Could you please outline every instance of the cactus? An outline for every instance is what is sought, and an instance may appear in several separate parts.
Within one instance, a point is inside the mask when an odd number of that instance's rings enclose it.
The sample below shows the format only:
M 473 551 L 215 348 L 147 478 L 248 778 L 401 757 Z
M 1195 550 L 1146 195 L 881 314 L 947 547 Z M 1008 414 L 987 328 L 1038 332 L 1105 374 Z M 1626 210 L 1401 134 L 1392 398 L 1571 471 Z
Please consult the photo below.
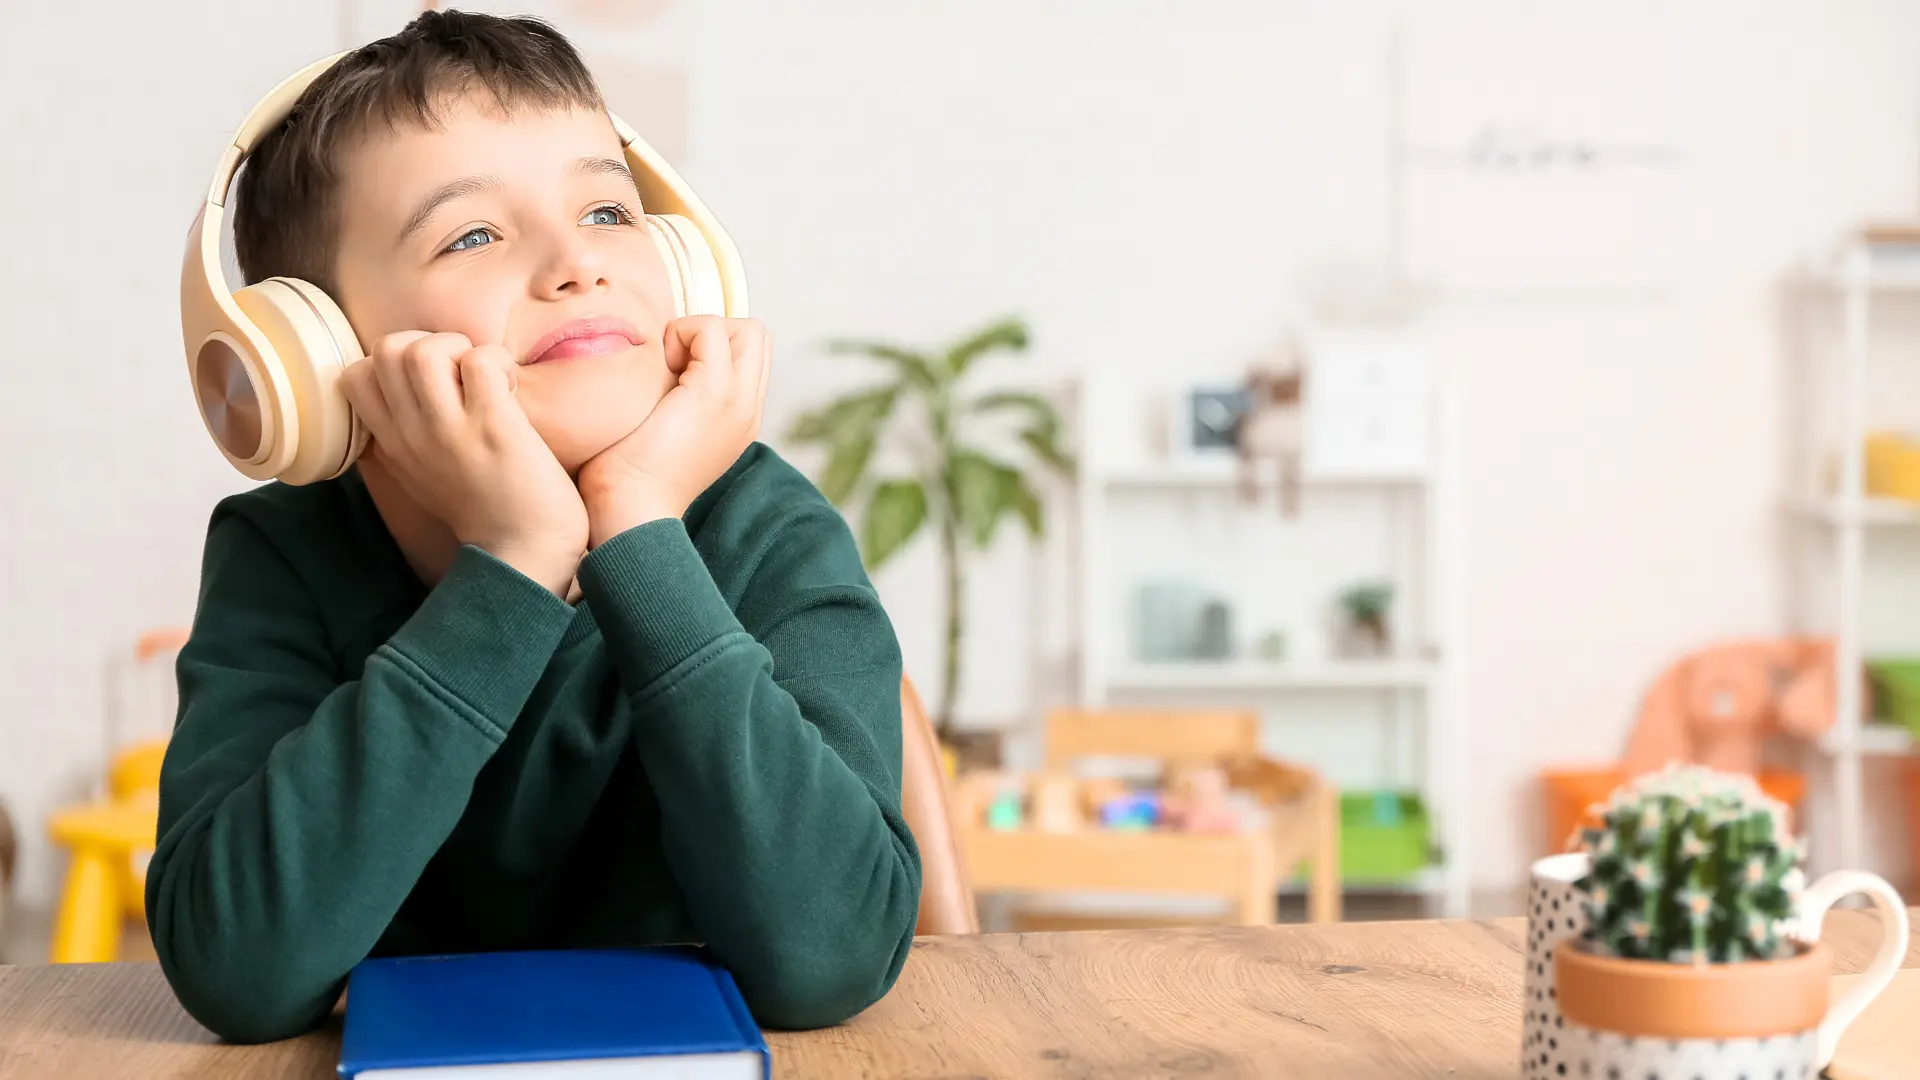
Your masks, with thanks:
M 1602 809 L 1602 826 L 1582 831 L 1580 845 L 1593 859 L 1590 872 L 1575 884 L 1585 895 L 1587 946 L 1598 955 L 1688 963 L 1715 963 L 1774 959 L 1790 955 L 1795 944 L 1783 931 L 1803 883 L 1804 844 L 1787 833 L 1785 806 L 1763 794 L 1751 779 L 1691 766 L 1674 766 L 1618 790 Z

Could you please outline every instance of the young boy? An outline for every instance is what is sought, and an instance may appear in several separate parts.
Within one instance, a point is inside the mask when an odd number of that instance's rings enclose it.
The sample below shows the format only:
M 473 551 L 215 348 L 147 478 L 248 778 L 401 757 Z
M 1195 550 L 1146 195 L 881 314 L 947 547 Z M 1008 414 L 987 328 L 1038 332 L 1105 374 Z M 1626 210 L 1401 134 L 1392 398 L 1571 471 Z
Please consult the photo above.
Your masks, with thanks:
M 245 277 L 302 277 L 337 299 L 369 354 L 346 375 L 346 394 L 373 435 L 371 450 L 341 479 L 303 487 L 274 484 L 223 501 L 211 517 L 194 630 L 177 663 L 182 706 L 163 771 L 158 845 L 148 872 L 148 921 L 165 974 L 189 1013 L 226 1039 L 261 1042 L 307 1031 L 333 1010 L 351 967 L 370 955 L 703 942 L 732 972 L 757 1020 L 770 1027 L 828 1026 L 857 1013 L 891 988 L 911 944 L 920 887 L 920 858 L 900 812 L 900 651 L 841 517 L 804 478 L 756 441 L 768 364 L 765 332 L 749 321 L 673 317 L 668 282 L 598 91 L 569 43 L 541 23 L 445 11 L 345 57 L 311 86 L 286 122 L 257 146 L 237 184 L 234 230 Z

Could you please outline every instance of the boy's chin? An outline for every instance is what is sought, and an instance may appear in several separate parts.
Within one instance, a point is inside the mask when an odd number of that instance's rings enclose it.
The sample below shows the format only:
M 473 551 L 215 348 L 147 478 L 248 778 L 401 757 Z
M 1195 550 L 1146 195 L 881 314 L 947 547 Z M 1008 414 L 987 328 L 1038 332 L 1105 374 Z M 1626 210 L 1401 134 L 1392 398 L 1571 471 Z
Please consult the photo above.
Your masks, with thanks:
M 650 415 L 655 402 L 640 401 L 615 409 L 604 403 L 557 416 L 545 424 L 536 425 L 536 429 L 565 470 L 575 476 L 584 465 L 635 430 Z
M 574 427 L 564 431 L 541 433 L 556 458 L 570 476 L 576 476 L 582 467 L 605 450 L 619 441 L 638 426 L 638 421 L 616 429 L 584 430 Z
M 590 460 L 637 429 L 652 413 L 665 391 L 643 379 L 623 379 L 568 388 L 570 392 L 544 397 L 537 405 L 528 401 L 528 412 L 535 428 L 567 472 L 573 476 Z

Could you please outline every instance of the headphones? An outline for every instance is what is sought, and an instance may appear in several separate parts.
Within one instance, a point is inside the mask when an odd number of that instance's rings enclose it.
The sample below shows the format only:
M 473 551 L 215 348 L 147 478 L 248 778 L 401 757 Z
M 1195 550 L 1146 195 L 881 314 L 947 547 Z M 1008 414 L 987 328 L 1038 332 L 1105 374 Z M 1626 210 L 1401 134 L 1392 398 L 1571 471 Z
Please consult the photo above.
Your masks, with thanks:
M 206 430 L 229 462 L 249 478 L 302 485 L 340 476 L 364 450 L 368 435 L 342 394 L 338 381 L 345 368 L 366 355 L 340 307 L 316 285 L 293 278 L 271 277 L 231 292 L 220 263 L 220 233 L 230 186 L 240 164 L 257 141 L 285 119 L 304 90 L 345 53 L 310 64 L 278 85 L 250 111 L 221 157 L 205 201 L 190 231 L 181 277 L 181 319 L 190 379 Z M 747 286 L 738 253 L 720 225 L 673 169 L 626 124 L 609 114 L 639 192 L 648 230 L 664 261 L 675 296 L 676 317 L 699 314 L 746 318 Z

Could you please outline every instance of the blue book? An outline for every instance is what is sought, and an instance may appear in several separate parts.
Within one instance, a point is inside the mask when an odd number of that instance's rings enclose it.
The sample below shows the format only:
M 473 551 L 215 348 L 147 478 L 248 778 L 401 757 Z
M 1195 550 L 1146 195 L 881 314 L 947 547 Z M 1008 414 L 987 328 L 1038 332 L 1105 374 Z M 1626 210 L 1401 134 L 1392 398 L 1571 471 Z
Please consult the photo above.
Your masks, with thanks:
M 772 1064 L 764 1041 L 729 973 L 696 947 L 660 947 L 618 950 L 533 951 L 375 959 L 360 963 L 350 975 L 339 1074 L 350 1080 L 526 1080 L 545 1077 L 591 1080 L 667 1077 L 707 1080 L 770 1080 Z

